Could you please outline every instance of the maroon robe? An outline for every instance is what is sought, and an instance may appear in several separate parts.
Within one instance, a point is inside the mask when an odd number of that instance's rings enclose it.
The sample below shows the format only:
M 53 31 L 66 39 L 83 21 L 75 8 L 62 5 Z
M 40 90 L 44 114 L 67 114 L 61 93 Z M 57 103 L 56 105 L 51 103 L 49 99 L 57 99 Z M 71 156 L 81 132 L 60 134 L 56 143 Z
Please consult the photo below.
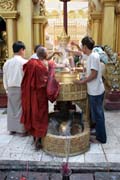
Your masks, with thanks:
M 48 126 L 48 100 L 46 90 L 48 75 L 48 71 L 47 69 L 40 60 L 31 59 L 23 66 L 24 74 L 24 75 L 21 88 L 22 90 L 22 112 L 21 123 L 23 123 L 25 128 L 32 136 L 37 137 L 44 137 L 46 134 Z

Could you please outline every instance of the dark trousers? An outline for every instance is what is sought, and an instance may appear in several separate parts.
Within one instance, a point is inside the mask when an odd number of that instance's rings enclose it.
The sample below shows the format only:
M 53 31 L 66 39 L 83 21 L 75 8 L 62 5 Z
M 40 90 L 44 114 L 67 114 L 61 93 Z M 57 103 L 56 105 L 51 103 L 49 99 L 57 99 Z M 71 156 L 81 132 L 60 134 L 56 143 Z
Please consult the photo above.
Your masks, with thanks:
M 96 96 L 88 95 L 89 103 L 90 106 L 91 120 L 95 122 L 96 124 L 95 128 L 96 130 L 96 139 L 100 141 L 102 143 L 106 143 L 106 138 L 107 140 L 106 134 L 105 123 L 105 119 L 103 106 L 104 92 L 103 94 Z

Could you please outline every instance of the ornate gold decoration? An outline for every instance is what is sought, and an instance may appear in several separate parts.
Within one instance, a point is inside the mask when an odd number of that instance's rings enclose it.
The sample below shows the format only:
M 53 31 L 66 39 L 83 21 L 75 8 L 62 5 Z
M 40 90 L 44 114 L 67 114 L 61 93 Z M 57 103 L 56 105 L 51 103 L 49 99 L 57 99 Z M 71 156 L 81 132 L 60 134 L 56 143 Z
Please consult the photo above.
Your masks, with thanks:
M 116 3 L 116 0 L 100 0 L 101 3 L 104 4 L 104 8 L 105 6 L 108 7 L 114 7 Z
M 0 66 L 1 68 L 8 57 L 8 53 L 7 40 L 7 35 L 6 31 L 2 31 L 1 33 L 0 46 Z
M 0 7 L 6 10 L 11 10 L 9 11 L 15 10 L 15 0 L 6 0 L 8 1 L 4 0 L 0 0 Z
M 92 12 L 91 15 L 92 19 L 100 21 L 98 20 L 100 20 L 104 17 L 103 16 L 102 12 L 99 12 L 95 11 L 97 12 Z
M 32 0 L 33 4 L 36 5 L 39 1 L 40 0 Z
M 36 24 L 41 24 L 46 25 L 47 23 L 48 22 L 46 17 L 44 16 L 34 16 L 33 19 L 33 23 Z
M 41 16 L 45 16 L 46 14 L 45 4 L 45 0 L 41 0 L 39 1 L 40 5 L 40 9 L 39 14 Z
M 18 13 L 20 12 L 14 11 L 7 11 L 7 13 L 3 11 L 3 12 L 0 13 L 0 15 L 6 19 L 9 18 L 14 19 L 18 18 L 20 14 Z
M 115 8 L 115 12 L 118 14 L 120 14 L 120 2 L 116 4 Z
M 57 36 L 58 41 L 60 42 L 64 42 L 68 43 L 70 39 L 70 36 L 67 35 L 64 29 L 63 30 L 63 31 L 60 36 Z
M 60 93 L 57 99 L 57 101 L 73 101 L 82 100 L 87 98 L 86 85 L 81 85 L 70 83 L 70 81 L 69 82 L 65 82 L 65 78 L 64 81 L 63 80 L 61 84 L 60 82 Z M 56 75 L 56 79 L 58 80 L 58 78 Z M 70 80 L 70 78 L 68 79 Z M 73 79 L 75 79 L 74 77 Z
M 90 0 L 88 4 L 89 9 L 89 13 L 94 12 L 92 11 L 96 11 L 96 7 L 95 3 L 91 0 Z
M 59 1 L 65 2 L 72 1 L 70 0 L 61 0 Z

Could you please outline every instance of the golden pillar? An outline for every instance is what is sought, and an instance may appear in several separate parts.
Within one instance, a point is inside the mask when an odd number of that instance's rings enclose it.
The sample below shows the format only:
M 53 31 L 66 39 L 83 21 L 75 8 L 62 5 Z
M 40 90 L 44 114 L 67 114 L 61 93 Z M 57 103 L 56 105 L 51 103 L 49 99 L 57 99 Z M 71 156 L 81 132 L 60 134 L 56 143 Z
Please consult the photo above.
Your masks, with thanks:
M 16 26 L 16 22 L 18 15 L 19 15 L 17 11 L 10 11 L 6 12 L 2 12 L 1 15 L 3 17 L 6 19 L 6 25 L 7 39 L 8 52 L 8 56 L 11 57 L 13 54 L 12 46 L 11 46 L 16 39 L 17 35 Z
M 6 29 L 7 33 L 7 38 L 8 52 L 9 57 L 12 57 L 13 56 L 13 52 L 12 45 L 16 40 L 17 36 L 16 25 L 16 20 L 18 16 L 18 13 L 16 12 L 11 12 L 7 13 L 6 26 L 7 24 L 6 28 L 7 27 Z
M 47 22 L 47 18 L 44 16 L 34 16 L 33 19 L 33 44 L 34 46 L 38 44 L 45 45 L 45 29 Z
M 115 47 L 116 51 L 116 52 L 120 52 L 120 4 L 119 2 L 116 6 L 116 40 L 115 38 L 116 45 L 115 43 L 116 49 Z
M 6 24 L 7 40 L 8 53 L 8 57 L 11 57 L 13 55 L 13 51 L 11 45 L 12 47 L 13 42 L 16 41 L 17 37 L 17 32 L 16 28 L 18 27 L 16 27 L 17 19 L 19 14 L 16 9 L 17 0 L 11 0 L 10 2 L 6 1 L 0 1 L 0 14 L 5 20 Z
M 15 28 L 14 21 L 11 19 L 7 19 L 7 27 L 10 27 L 9 31 L 8 29 L 7 31 L 8 45 L 8 51 L 9 57 L 12 57 L 13 56 L 13 52 L 12 47 L 11 45 L 15 42 L 16 38 L 16 33 L 14 33 L 14 26 Z
M 101 24 L 102 20 L 102 16 L 103 16 L 101 12 L 99 12 L 95 11 L 97 12 L 92 12 L 91 15 L 92 26 L 91 31 L 92 29 L 91 35 L 95 41 L 96 44 L 101 44 L 101 38 L 102 34 L 101 36 L 102 32 L 101 29 L 103 28 L 101 26 L 102 22 Z
M 33 12 L 33 5 L 32 0 L 19 0 L 17 4 L 17 9 L 19 13 L 20 11 L 20 16 L 17 22 L 17 40 L 20 40 L 24 42 L 26 46 L 26 58 L 29 58 L 31 56 L 32 52 L 33 36 L 32 20 Z M 25 8 L 26 6 L 26 10 Z
M 32 0 L 34 5 L 33 8 L 34 6 L 33 22 L 33 47 L 34 49 L 35 45 L 40 44 L 44 46 L 45 44 L 45 28 L 48 21 L 47 22 L 46 13 L 45 4 L 45 0 L 40 0 L 42 1 L 36 0 Z
M 102 38 L 102 44 L 104 45 L 108 44 L 107 45 L 111 46 L 111 47 L 114 51 L 115 45 L 115 6 L 116 0 L 102 0 L 103 2 L 104 7 L 103 12 L 104 16 L 103 21 Z

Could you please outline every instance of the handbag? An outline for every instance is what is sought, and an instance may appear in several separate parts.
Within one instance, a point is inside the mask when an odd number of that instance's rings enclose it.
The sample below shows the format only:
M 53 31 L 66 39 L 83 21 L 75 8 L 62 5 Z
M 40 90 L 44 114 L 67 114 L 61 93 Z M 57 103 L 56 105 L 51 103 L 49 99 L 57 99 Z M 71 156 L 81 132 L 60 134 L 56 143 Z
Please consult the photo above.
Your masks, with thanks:
M 49 99 L 51 103 L 52 102 L 53 104 L 54 100 L 55 102 L 58 96 L 60 91 L 60 87 L 59 83 L 55 78 L 54 67 L 49 69 L 49 74 L 47 84 L 47 93 L 48 101 Z

